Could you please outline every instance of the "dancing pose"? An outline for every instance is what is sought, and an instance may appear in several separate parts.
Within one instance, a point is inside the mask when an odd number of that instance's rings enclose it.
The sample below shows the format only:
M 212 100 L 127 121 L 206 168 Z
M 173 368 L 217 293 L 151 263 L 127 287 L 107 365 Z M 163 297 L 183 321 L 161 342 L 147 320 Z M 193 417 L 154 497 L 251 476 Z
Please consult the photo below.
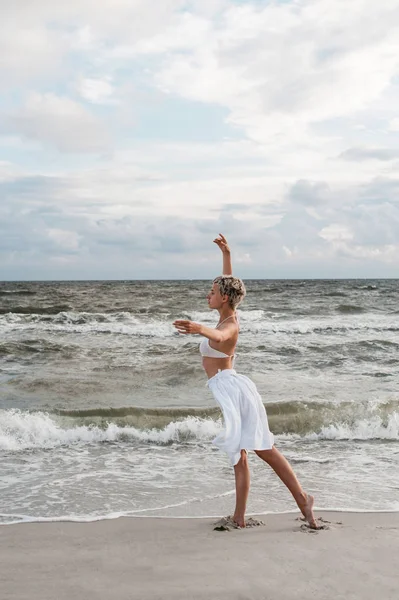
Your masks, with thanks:
M 303 491 L 289 462 L 274 446 L 274 438 L 269 429 L 267 416 L 263 403 L 254 383 L 247 377 L 237 373 L 234 369 L 235 350 L 239 333 L 239 323 L 236 309 L 245 296 L 246 292 L 243 282 L 232 275 L 231 253 L 226 238 L 221 233 L 214 241 L 222 251 L 223 259 L 223 275 L 216 278 L 207 297 L 209 308 L 219 311 L 219 322 L 214 329 L 188 320 L 175 320 L 174 325 L 181 334 L 198 334 L 204 337 L 200 345 L 204 369 L 208 377 L 208 385 L 223 413 L 224 431 L 213 440 L 214 444 L 228 454 L 234 467 L 236 491 L 236 503 L 233 519 L 239 527 L 245 527 L 245 514 L 250 485 L 250 475 L 247 456 L 249 450 L 255 451 L 256 455 L 270 465 L 292 494 L 300 510 L 311 528 L 317 529 L 313 508 L 314 498 Z

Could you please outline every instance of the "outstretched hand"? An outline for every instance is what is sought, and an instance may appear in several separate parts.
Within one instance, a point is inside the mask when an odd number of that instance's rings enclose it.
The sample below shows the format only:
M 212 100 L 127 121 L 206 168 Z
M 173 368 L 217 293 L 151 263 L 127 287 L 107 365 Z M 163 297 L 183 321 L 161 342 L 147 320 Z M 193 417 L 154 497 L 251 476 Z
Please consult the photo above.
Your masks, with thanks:
M 177 329 L 179 333 L 186 334 L 200 334 L 201 332 L 201 324 L 187 320 L 176 320 L 173 324 L 173 326 Z
M 224 235 L 220 233 L 219 232 L 219 237 L 212 241 L 220 248 L 223 253 L 230 253 L 230 249 L 227 241 Z

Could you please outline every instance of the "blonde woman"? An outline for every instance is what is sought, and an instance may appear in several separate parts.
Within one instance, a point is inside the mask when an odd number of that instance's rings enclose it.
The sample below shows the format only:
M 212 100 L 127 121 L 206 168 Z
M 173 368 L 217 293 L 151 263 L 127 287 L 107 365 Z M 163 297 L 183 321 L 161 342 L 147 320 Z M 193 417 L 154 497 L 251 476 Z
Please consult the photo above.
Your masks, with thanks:
M 292 494 L 300 510 L 311 528 L 318 529 L 313 512 L 314 498 L 303 491 L 292 468 L 284 456 L 274 447 L 274 437 L 269 429 L 267 415 L 261 398 L 254 383 L 247 377 L 236 372 L 234 368 L 235 351 L 239 334 L 239 323 L 236 309 L 245 297 L 246 291 L 243 282 L 232 274 L 231 252 L 225 236 L 221 234 L 214 241 L 222 251 L 223 261 L 223 275 L 216 278 L 207 296 L 209 308 L 219 313 L 219 321 L 214 329 L 196 322 L 185 320 L 175 320 L 174 325 L 181 334 L 198 334 L 204 337 L 200 345 L 203 367 L 208 377 L 208 386 L 222 411 L 224 420 L 224 431 L 213 440 L 215 445 L 227 453 L 234 467 L 236 490 L 236 503 L 233 519 L 239 527 L 245 527 L 245 514 L 250 485 L 250 475 L 247 456 L 249 449 L 271 466 Z

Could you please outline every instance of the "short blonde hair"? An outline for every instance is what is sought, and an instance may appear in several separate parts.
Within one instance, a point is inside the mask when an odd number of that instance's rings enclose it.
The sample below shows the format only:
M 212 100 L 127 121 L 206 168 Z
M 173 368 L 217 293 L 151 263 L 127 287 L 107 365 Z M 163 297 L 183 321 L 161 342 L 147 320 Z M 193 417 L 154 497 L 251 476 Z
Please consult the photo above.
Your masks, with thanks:
M 212 282 L 218 284 L 219 290 L 221 295 L 223 296 L 227 295 L 230 307 L 234 309 L 241 303 L 244 298 L 246 294 L 245 286 L 242 280 L 236 277 L 230 276 L 226 276 L 222 275 L 217 277 Z

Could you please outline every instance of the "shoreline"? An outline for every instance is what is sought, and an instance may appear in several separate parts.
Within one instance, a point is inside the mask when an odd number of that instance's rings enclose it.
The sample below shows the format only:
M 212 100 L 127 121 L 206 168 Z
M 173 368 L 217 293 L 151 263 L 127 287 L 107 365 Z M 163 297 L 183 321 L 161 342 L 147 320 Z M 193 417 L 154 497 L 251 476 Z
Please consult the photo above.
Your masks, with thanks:
M 192 520 L 205 520 L 220 519 L 221 515 L 177 516 L 173 515 L 132 514 L 124 513 L 112 515 L 112 513 L 108 515 L 89 517 L 81 516 L 71 517 L 67 516 L 53 517 L 28 517 L 13 521 L 7 522 L 0 522 L 0 528 L 10 526 L 34 524 L 35 525 L 57 523 L 86 524 L 112 521 L 116 521 L 122 519 L 143 519 L 187 521 Z M 364 509 L 314 508 L 315 514 L 326 513 L 330 515 L 341 515 L 345 514 L 352 515 L 399 515 L 399 509 Z M 288 516 L 297 517 L 301 516 L 299 510 L 286 510 L 288 511 L 247 513 L 246 518 L 252 517 L 262 519 L 273 517 Z M 148 509 L 148 512 L 155 511 L 158 509 Z M 3 516 L 9 517 L 13 515 L 0 515 L 0 519 Z
M 370 600 L 379 597 L 390 600 L 397 597 L 397 557 L 399 550 L 399 512 L 347 512 L 316 510 L 316 517 L 325 529 L 313 531 L 304 526 L 297 513 L 257 515 L 265 525 L 239 530 L 215 531 L 215 518 L 124 517 L 87 523 L 68 522 L 20 523 L 1 528 L 0 561 L 0 585 L 3 600 L 110 600 L 156 600 L 192 600 L 234 600 L 276 598 L 283 600 L 318 598 L 333 600 L 341 598 L 360 598 Z

